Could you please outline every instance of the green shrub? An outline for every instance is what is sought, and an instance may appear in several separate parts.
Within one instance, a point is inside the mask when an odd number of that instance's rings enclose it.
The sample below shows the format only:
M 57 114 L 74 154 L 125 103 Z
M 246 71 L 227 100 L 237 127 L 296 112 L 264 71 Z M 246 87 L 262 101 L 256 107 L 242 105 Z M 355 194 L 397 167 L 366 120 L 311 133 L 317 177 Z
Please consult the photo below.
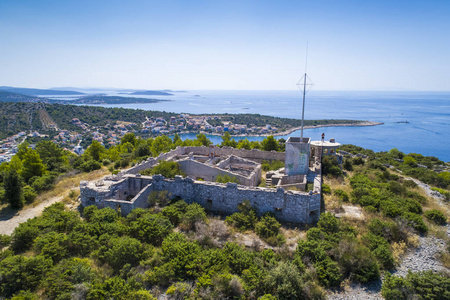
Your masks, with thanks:
M 151 245 L 160 246 L 163 240 L 167 235 L 171 233 L 173 226 L 169 219 L 165 216 L 161 214 L 152 214 L 146 213 L 130 222 L 129 231 L 131 236 L 138 239 L 143 242 L 153 244 Z
M 332 213 L 328 212 L 321 214 L 321 215 L 317 225 L 319 226 L 317 227 L 327 233 L 337 233 L 339 230 L 339 221 Z
M 221 183 L 229 183 L 227 182 L 238 183 L 239 185 L 239 179 L 237 177 L 231 176 L 227 174 L 223 174 L 225 175 L 221 175 L 217 176 L 216 181 L 216 182 Z
M 334 262 L 330 257 L 326 257 L 326 259 L 318 262 L 314 264 L 317 274 L 319 280 L 322 285 L 326 287 L 338 287 L 342 280 L 341 272 L 338 263 Z
M 382 244 L 372 251 L 372 252 L 377 259 L 384 268 L 384 269 L 389 270 L 393 268 L 395 263 L 395 261 L 392 253 L 390 250 L 388 245 Z
M 0 250 L 5 247 L 9 246 L 11 242 L 11 237 L 9 235 L 1 234 L 0 235 Z
M 163 207 L 167 205 L 170 201 L 170 193 L 169 195 L 168 191 L 152 191 L 149 195 L 147 200 L 150 207 L 157 205 L 161 207 Z
M 422 217 L 420 215 L 413 213 L 409 212 L 405 212 L 402 217 L 408 222 L 408 224 L 420 233 L 425 233 L 429 230 L 428 229 L 424 222 Z
M 95 160 L 90 160 L 83 162 L 79 167 L 80 170 L 84 172 L 89 172 L 100 169 L 102 165 L 101 163 Z
M 447 220 L 447 219 L 444 214 L 440 211 L 435 209 L 433 209 L 425 212 L 424 214 L 426 218 L 434 222 L 439 225 L 445 225 Z
M 19 226 L 14 229 L 12 236 L 12 240 L 11 247 L 14 252 L 18 253 L 26 251 L 30 248 L 33 243 L 35 238 L 39 235 L 39 230 L 31 221 L 27 221 L 27 222 L 19 224 Z
M 180 222 L 182 228 L 186 230 L 190 230 L 193 229 L 196 222 L 205 222 L 207 218 L 206 219 L 206 214 L 204 208 L 200 205 L 196 203 L 192 203 L 187 206 L 184 215 L 182 215 Z
M 331 194 L 331 187 L 329 185 L 323 184 L 322 185 L 322 193 L 325 194 Z
M 180 200 L 176 202 L 175 203 L 165 207 L 162 211 L 163 215 L 169 218 L 170 222 L 175 226 L 177 226 L 181 220 L 182 217 L 185 212 L 188 205 L 185 201 L 181 200 Z
M 8 256 L 0 262 L 0 294 L 6 297 L 10 297 L 15 293 L 21 290 L 34 290 L 45 278 L 52 265 L 51 260 L 47 259 L 40 255 L 30 258 L 20 255 Z
M 45 175 L 41 177 L 34 177 L 30 179 L 31 187 L 37 192 L 49 190 L 54 186 L 55 179 L 56 181 L 56 175 L 52 175 L 48 174 L 50 175 Z
M 344 191 L 340 189 L 336 189 L 334 192 L 334 195 L 338 196 L 339 199 L 344 202 L 348 202 L 349 201 L 349 197 L 347 193 Z
M 143 257 L 144 248 L 140 241 L 136 239 L 129 237 L 125 236 L 111 240 L 111 247 L 104 255 L 106 261 L 116 272 L 120 270 L 125 264 L 129 264 L 132 266 L 136 266 Z
M 416 273 L 409 272 L 405 278 L 394 276 L 387 272 L 381 289 L 382 295 L 386 300 L 411 299 L 428 299 L 432 300 L 445 299 L 450 299 L 450 278 L 444 274 L 435 273 L 432 271 L 424 271 Z
M 31 186 L 27 185 L 23 187 L 23 196 L 26 203 L 28 204 L 32 203 L 37 196 L 37 194 L 35 191 Z
M 279 232 L 279 227 L 280 229 L 281 225 L 275 218 L 272 214 L 267 213 L 262 217 L 261 217 L 260 221 L 256 223 L 255 230 L 258 235 L 259 236 L 264 239 L 270 237 L 277 236 Z
M 242 203 L 238 205 L 239 213 L 235 213 L 230 216 L 226 217 L 226 223 L 238 229 L 243 231 L 248 230 L 254 228 L 257 221 L 256 210 L 252 208 L 250 202 L 247 200 Z
M 322 160 L 322 174 L 325 175 L 338 176 L 342 176 L 343 174 L 339 164 L 337 160 L 337 157 L 333 156 L 324 156 Z
M 63 233 L 58 233 L 53 231 L 46 234 L 40 236 L 36 238 L 35 243 L 35 247 L 44 257 L 49 258 L 55 263 L 59 261 L 68 255 L 68 245 L 69 243 L 67 235 Z
M 274 161 L 263 161 L 261 166 L 262 168 L 262 170 L 266 171 L 277 170 L 284 167 L 285 165 L 283 161 L 276 160 Z
M 182 171 L 179 163 L 172 161 L 159 161 L 159 163 L 155 166 L 153 168 L 144 170 L 140 172 L 140 174 L 145 175 L 155 175 L 159 174 L 165 177 L 166 178 L 175 178 L 176 175 L 180 175 L 184 177 L 187 175 Z

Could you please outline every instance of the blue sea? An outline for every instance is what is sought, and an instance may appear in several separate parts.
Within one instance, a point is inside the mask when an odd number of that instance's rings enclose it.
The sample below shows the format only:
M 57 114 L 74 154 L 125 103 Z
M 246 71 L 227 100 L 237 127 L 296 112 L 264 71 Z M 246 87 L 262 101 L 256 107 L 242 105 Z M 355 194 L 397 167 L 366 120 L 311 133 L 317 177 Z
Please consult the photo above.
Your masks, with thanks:
M 326 139 L 335 138 L 337 142 L 344 144 L 350 143 L 377 151 L 387 151 L 394 147 L 406 153 L 418 153 L 428 156 L 435 156 L 444 161 L 450 161 L 450 92 L 346 92 L 316 91 L 312 90 L 307 94 L 305 109 L 305 119 L 342 119 L 365 120 L 385 123 L 383 125 L 367 127 L 330 127 L 310 129 L 305 130 L 305 135 L 319 141 L 323 132 Z M 143 104 L 103 105 L 107 107 L 119 107 L 195 114 L 210 113 L 248 113 L 301 119 L 301 104 L 302 96 L 299 91 L 206 91 L 196 91 L 176 92 L 170 96 L 135 96 L 168 100 L 163 102 Z M 215 143 L 220 143 L 222 138 L 215 136 L 208 136 Z M 249 140 L 261 140 L 263 137 L 249 137 Z M 294 132 L 288 136 L 300 136 L 300 132 Z M 187 134 L 181 138 L 191 138 L 195 136 Z M 129 96 L 111 92 L 110 95 Z

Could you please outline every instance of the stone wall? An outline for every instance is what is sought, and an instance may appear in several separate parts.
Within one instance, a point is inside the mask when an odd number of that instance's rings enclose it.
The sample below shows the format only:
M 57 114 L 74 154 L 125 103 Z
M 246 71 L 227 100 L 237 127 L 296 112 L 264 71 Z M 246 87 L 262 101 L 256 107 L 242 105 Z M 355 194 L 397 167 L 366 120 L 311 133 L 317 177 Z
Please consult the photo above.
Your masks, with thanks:
M 258 174 L 254 172 L 251 176 L 248 177 L 225 170 L 220 169 L 212 165 L 206 165 L 190 159 L 184 159 L 186 160 L 179 161 L 180 167 L 186 174 L 189 177 L 193 179 L 202 178 L 203 180 L 215 182 L 218 176 L 222 176 L 227 175 L 232 177 L 236 177 L 241 185 L 251 186 L 255 186 L 257 185 L 261 175 L 261 172 Z
M 320 193 L 308 193 L 293 191 L 286 191 L 281 188 L 276 189 L 253 187 L 247 187 L 232 183 L 223 184 L 210 182 L 196 181 L 178 176 L 174 180 L 168 179 L 158 175 L 154 176 L 140 176 L 128 175 L 124 178 L 128 183 L 116 182 L 123 188 L 128 187 L 128 195 L 134 193 L 129 189 L 137 189 L 138 186 L 145 185 L 139 193 L 130 201 L 107 198 L 99 200 L 103 197 L 108 196 L 108 192 L 94 197 L 99 201 L 91 201 L 92 190 L 85 188 L 81 188 L 81 197 L 83 205 L 96 205 L 100 207 L 109 207 L 120 210 L 125 217 L 132 209 L 140 207 L 145 209 L 148 205 L 147 201 L 149 194 L 153 191 L 168 191 L 172 198 L 181 198 L 190 203 L 197 202 L 208 210 L 224 214 L 231 214 L 238 211 L 238 205 L 246 200 L 250 201 L 251 205 L 256 208 L 259 215 L 268 212 L 274 213 L 277 218 L 282 221 L 297 223 L 309 223 L 317 220 L 320 213 Z M 109 189 L 114 190 L 114 184 Z
M 231 155 L 240 157 L 255 161 L 260 163 L 265 160 L 271 161 L 276 160 L 285 161 L 285 153 L 273 151 L 264 151 L 253 149 L 252 150 L 238 149 L 230 147 L 225 147 L 221 148 L 217 147 L 212 148 L 212 150 L 208 147 L 203 146 L 201 147 L 179 147 L 166 153 L 161 154 L 155 158 L 149 158 L 145 161 L 119 173 L 118 175 L 122 176 L 126 174 L 138 174 L 140 171 L 151 168 L 157 164 L 160 160 L 170 160 L 174 157 L 183 155 L 187 155 L 192 152 L 193 154 L 208 156 L 211 150 L 215 156 L 225 157 Z

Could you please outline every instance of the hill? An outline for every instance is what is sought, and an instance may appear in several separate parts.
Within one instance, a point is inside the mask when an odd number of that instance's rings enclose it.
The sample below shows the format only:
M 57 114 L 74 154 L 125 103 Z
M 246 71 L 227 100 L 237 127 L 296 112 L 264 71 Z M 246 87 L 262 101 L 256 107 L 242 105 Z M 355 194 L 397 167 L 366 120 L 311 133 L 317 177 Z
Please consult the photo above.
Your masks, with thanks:
M 129 94 L 132 95 L 162 95 L 167 96 L 172 95 L 174 95 L 165 91 L 156 91 L 148 90 L 146 91 L 139 91 L 131 93 Z
M 84 93 L 73 91 L 62 90 L 46 89 L 21 88 L 5 86 L 0 86 L 0 90 L 23 95 L 34 96 L 42 95 L 46 96 L 55 95 L 84 95 Z
M 10 92 L 11 91 L 0 90 L 0 102 L 33 102 L 39 100 L 39 98 L 21 94 Z

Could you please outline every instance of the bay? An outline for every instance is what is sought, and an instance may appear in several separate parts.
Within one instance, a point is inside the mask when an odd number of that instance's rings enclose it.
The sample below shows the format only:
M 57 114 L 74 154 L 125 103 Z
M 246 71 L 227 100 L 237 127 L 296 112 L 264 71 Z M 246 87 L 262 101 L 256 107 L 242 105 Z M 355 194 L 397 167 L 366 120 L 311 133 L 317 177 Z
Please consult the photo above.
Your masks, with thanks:
M 394 147 L 406 153 L 419 153 L 426 155 L 435 156 L 445 161 L 450 161 L 450 92 L 370 92 L 314 91 L 307 93 L 305 109 L 305 119 L 342 119 L 365 120 L 384 123 L 383 125 L 367 127 L 330 127 L 306 129 L 304 134 L 315 140 L 320 140 L 321 133 L 325 133 L 326 139 L 335 138 L 337 142 L 353 144 L 378 151 L 387 151 Z M 172 96 L 149 96 L 147 98 L 167 100 L 163 102 L 142 104 L 101 105 L 105 107 L 115 107 L 197 114 L 249 113 L 301 119 L 301 93 L 297 91 L 206 91 L 197 91 L 174 92 Z M 208 137 L 215 143 L 220 143 L 222 138 L 212 135 Z M 194 134 L 185 134 L 181 138 L 193 138 Z M 248 137 L 249 140 L 262 140 L 263 137 Z M 284 137 L 301 135 L 298 131 Z M 112 90 L 108 95 L 119 95 Z

